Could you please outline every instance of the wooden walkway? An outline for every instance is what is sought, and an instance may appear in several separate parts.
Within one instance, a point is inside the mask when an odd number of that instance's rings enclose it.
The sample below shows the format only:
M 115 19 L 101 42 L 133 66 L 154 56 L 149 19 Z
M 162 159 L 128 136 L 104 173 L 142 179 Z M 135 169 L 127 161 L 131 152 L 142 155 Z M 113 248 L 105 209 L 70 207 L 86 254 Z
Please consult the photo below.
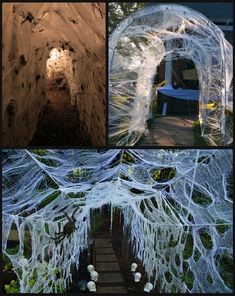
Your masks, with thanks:
M 125 282 L 121 273 L 120 268 L 111 243 L 110 239 L 95 239 L 94 244 L 95 264 L 96 270 L 99 274 L 98 282 L 96 284 L 97 289 L 97 293 L 128 293 L 127 286 L 126 288 Z

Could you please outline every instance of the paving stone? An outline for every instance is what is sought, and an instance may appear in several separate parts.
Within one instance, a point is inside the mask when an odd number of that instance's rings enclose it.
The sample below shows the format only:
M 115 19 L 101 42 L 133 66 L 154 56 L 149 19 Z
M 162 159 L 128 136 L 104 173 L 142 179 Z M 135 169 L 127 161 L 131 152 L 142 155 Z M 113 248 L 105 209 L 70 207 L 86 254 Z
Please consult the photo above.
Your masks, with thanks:
M 96 258 L 96 262 L 110 262 L 114 261 L 115 263 L 117 260 L 117 259 L 115 255 L 116 254 L 107 255 L 109 254 L 104 254 L 100 255 L 96 255 L 95 260 Z
M 97 263 L 96 266 L 96 268 L 98 272 L 105 271 L 120 271 L 120 268 L 118 263 L 116 262 L 100 262 L 102 263 Z
M 113 293 L 128 293 L 128 290 L 124 287 L 120 286 L 116 286 L 100 287 L 98 285 L 97 289 L 97 293 L 108 293 L 106 294 Z
M 99 272 L 98 284 L 99 282 L 100 284 L 107 283 L 124 283 L 124 280 L 121 274 L 122 273 L 116 272 L 118 273 L 113 272 L 107 273 Z
M 104 254 L 114 254 L 113 248 L 95 248 L 95 252 L 97 255 Z

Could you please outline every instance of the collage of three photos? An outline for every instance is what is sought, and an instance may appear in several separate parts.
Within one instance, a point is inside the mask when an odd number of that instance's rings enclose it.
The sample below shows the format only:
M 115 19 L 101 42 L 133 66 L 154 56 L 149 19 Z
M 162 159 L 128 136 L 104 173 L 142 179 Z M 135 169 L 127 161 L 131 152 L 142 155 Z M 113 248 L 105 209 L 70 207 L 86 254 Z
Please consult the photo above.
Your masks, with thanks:
M 171 1 L 135 2 L 27 2 L 2 1 L 2 245 L 2 294 L 30 293 L 95 294 L 107 295 L 177 293 L 233 293 L 233 1 L 215 2 Z

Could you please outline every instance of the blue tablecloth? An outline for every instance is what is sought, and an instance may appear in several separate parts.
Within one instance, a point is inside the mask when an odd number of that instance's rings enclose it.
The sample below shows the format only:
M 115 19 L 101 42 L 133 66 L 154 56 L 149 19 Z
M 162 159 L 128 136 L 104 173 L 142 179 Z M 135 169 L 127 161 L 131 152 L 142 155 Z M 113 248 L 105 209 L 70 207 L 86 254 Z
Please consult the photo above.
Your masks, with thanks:
M 183 89 L 181 88 L 175 89 L 168 87 L 160 87 L 162 88 L 158 88 L 158 91 L 164 95 L 175 98 L 185 100 L 195 100 L 195 101 L 199 99 L 200 90 Z

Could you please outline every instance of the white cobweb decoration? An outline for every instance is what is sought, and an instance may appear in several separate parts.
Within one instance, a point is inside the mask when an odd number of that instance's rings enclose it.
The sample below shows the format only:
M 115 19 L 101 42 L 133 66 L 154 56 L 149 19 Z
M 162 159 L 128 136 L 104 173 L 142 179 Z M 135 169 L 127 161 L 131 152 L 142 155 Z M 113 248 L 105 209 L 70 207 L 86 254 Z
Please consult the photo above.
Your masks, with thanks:
M 68 287 L 71 277 L 71 267 L 79 264 L 79 253 L 89 245 L 89 234 L 92 211 L 109 203 L 113 210 L 118 207 L 124 215 L 124 230 L 130 228 L 130 242 L 134 253 L 143 264 L 150 280 L 162 292 L 231 292 L 231 287 L 224 281 L 221 261 L 223 256 L 232 257 L 232 242 L 233 238 L 232 225 L 232 150 L 117 150 L 98 151 L 94 150 L 3 150 L 3 195 L 2 248 L 3 254 L 9 258 L 20 281 L 20 291 L 31 293 L 48 293 L 57 292 L 58 286 Z M 19 238 L 19 252 L 11 256 L 7 251 L 7 243 L 10 230 L 13 224 L 16 225 Z M 62 231 L 68 220 L 64 213 L 71 217 L 73 213 L 76 220 L 76 229 L 56 243 L 54 239 L 57 233 Z M 26 260 L 22 260 L 26 246 L 24 238 L 27 229 L 30 233 L 32 250 L 31 257 Z M 36 282 L 32 285 L 31 276 L 37 272 Z M 62 273 L 61 277 L 57 278 L 54 272 L 59 269 Z M 188 285 L 186 277 L 192 277 L 192 286 Z M 191 248 L 187 247 L 191 241 Z
M 200 13 L 184 6 L 172 4 L 160 4 L 146 7 L 133 13 L 120 23 L 110 36 L 109 46 L 109 142 L 116 145 L 134 145 L 144 133 L 148 132 L 146 123 L 151 106 L 151 96 L 152 80 L 158 65 L 163 61 L 185 58 L 193 61 L 197 70 L 200 90 L 199 105 L 199 119 L 201 123 L 201 134 L 212 145 L 230 144 L 232 140 L 232 132 L 231 121 L 226 119 L 226 110 L 232 110 L 233 91 L 232 87 L 233 71 L 233 47 L 225 38 L 222 30 Z M 207 103 L 215 103 L 213 110 L 207 109 Z

